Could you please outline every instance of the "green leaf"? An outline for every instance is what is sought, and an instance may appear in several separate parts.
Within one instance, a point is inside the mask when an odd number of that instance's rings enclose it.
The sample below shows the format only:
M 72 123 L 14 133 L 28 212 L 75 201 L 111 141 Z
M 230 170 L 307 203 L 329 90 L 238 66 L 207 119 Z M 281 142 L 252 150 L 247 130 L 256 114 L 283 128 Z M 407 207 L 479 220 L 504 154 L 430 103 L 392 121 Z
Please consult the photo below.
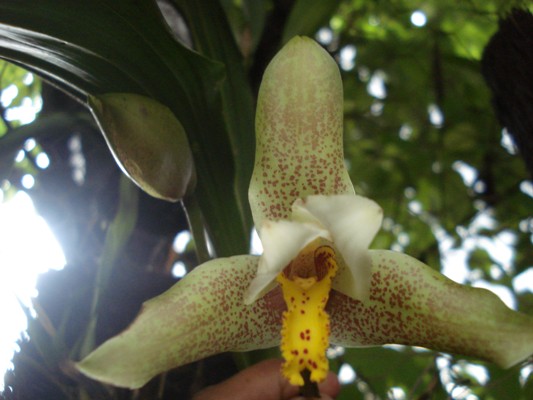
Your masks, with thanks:
M 359 348 L 357 349 L 347 349 L 342 361 L 349 363 L 369 386 L 372 391 L 383 398 L 387 398 L 387 392 L 393 387 L 401 387 L 409 398 L 417 398 L 426 391 L 438 374 L 434 361 L 435 354 L 431 352 L 415 352 L 409 348 L 398 349 L 378 348 Z
M 297 35 L 312 36 L 317 32 L 319 28 L 327 24 L 333 13 L 339 7 L 340 0 L 330 0 L 326 1 L 320 0 L 298 0 L 294 4 L 283 32 L 282 43 L 285 44 L 292 38 Z
M 98 312 L 100 305 L 102 293 L 108 285 L 111 274 L 119 259 L 120 255 L 131 236 L 137 220 L 138 212 L 138 205 L 139 189 L 125 176 L 121 174 L 120 185 L 120 198 L 117 212 L 106 233 L 104 247 L 97 273 L 95 287 L 91 307 L 91 314 L 80 351 L 82 356 L 87 354 L 95 347 L 95 341 L 96 329 L 98 321 Z
M 183 46 L 172 37 L 155 3 L 150 0 L 118 0 L 111 2 L 100 0 L 77 3 L 75 8 L 69 0 L 43 0 L 28 7 L 25 3 L 13 0 L 0 2 L 0 54 L 45 77 L 84 102 L 86 96 L 113 92 L 134 93 L 150 97 L 169 107 L 182 124 L 188 136 L 198 173 L 197 194 L 215 250 L 220 256 L 248 251 L 248 235 L 241 223 L 241 213 L 236 204 L 233 182 L 234 176 L 233 157 L 220 105 L 219 84 L 223 76 L 223 65 L 207 59 Z
M 531 398 L 521 386 L 519 381 L 520 371 L 519 366 L 510 370 L 504 370 L 496 366 L 490 365 L 486 365 L 490 376 L 490 381 L 487 387 L 483 388 L 484 390 L 480 393 L 482 397 L 490 400 L 507 399 L 526 400 Z M 531 391 L 531 387 L 528 387 L 529 391 Z
M 471 270 L 478 269 L 483 271 L 485 277 L 490 277 L 490 269 L 494 262 L 491 258 L 487 250 L 479 247 L 476 247 L 468 256 L 468 264 Z
M 251 215 L 248 203 L 248 187 L 252 173 L 254 149 L 255 145 L 254 136 L 254 101 L 244 64 L 243 58 L 232 35 L 228 22 L 224 17 L 224 12 L 218 1 L 214 0 L 195 1 L 173 0 L 179 10 L 187 21 L 193 41 L 196 50 L 210 59 L 221 62 L 225 67 L 225 78 L 220 87 L 223 113 L 235 165 L 235 192 L 241 216 L 241 222 L 244 232 L 250 232 L 252 225 Z

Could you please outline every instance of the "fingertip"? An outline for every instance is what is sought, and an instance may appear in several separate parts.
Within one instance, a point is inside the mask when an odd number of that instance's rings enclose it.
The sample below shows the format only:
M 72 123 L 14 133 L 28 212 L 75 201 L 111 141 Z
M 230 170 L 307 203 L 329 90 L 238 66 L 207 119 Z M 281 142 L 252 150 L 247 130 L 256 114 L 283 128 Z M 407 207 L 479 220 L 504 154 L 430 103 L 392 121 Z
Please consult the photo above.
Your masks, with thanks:
M 341 388 L 340 383 L 336 374 L 330 371 L 327 376 L 325 381 L 319 384 L 319 388 L 320 392 L 325 394 L 334 398 L 339 395 Z
M 205 389 L 194 397 L 197 400 L 219 400 L 223 399 L 242 400 L 265 400 L 292 399 L 290 400 L 302 399 L 302 397 L 298 397 L 299 388 L 290 384 L 281 373 L 281 366 L 283 361 L 279 359 L 270 359 L 258 363 L 242 371 L 231 378 L 221 383 Z M 320 400 L 331 400 L 340 394 L 340 384 L 337 377 L 333 372 L 329 372 L 324 382 L 319 384 L 319 390 L 321 394 Z

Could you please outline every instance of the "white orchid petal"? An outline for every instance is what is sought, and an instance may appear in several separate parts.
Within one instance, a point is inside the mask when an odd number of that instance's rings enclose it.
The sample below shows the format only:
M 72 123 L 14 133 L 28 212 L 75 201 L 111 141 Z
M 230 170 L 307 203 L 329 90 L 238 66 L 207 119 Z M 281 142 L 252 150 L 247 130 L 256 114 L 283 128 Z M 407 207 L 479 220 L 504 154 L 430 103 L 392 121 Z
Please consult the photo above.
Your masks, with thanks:
M 249 286 L 244 294 L 244 304 L 248 305 L 252 304 L 257 300 L 270 291 L 276 286 L 276 277 L 279 273 L 267 273 L 265 274 L 257 274 L 251 282 Z
M 355 299 L 363 300 L 367 298 L 369 293 L 371 271 L 371 264 L 367 249 L 380 227 L 383 215 L 382 210 L 375 202 L 365 197 L 354 195 L 336 195 L 330 196 L 314 195 L 306 198 L 302 206 L 308 210 L 330 232 L 335 246 L 341 254 L 348 268 L 341 268 L 334 281 L 333 288 Z
M 305 206 L 305 202 L 301 199 L 296 199 L 292 205 L 291 216 L 291 221 L 305 223 L 310 223 L 323 228 L 323 229 L 327 229 L 323 225 Z
M 274 281 L 276 277 L 298 254 L 305 246 L 317 238 L 320 237 L 331 240 L 330 233 L 321 226 L 310 223 L 304 223 L 289 221 L 268 221 L 264 221 L 259 233 L 263 247 L 263 255 L 261 256 L 256 276 L 245 294 L 245 303 L 250 304 L 266 293 L 275 286 Z
M 354 247 L 352 250 L 354 250 L 350 260 L 352 264 L 346 264 L 340 263 L 340 267 L 336 275 L 333 280 L 332 288 L 345 295 L 357 300 L 363 300 L 369 297 L 370 290 L 371 262 L 367 249 Z M 343 253 L 339 246 L 336 246 L 342 254 Z

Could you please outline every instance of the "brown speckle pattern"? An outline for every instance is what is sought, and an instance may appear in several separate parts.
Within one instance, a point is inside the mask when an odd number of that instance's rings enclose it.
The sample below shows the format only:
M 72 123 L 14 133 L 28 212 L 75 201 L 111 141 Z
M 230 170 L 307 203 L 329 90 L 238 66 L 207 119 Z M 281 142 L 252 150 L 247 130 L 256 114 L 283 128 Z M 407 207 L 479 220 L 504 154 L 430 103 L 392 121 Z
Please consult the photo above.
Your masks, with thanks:
M 275 346 L 279 344 L 281 325 L 281 314 L 284 309 L 283 302 L 267 296 L 248 306 L 243 303 L 243 294 L 256 272 L 258 258 L 253 256 L 239 256 L 213 260 L 197 268 L 165 293 L 147 302 L 134 322 L 126 331 L 106 342 L 79 364 L 80 369 L 89 376 L 120 386 L 135 388 L 141 386 L 154 376 L 169 369 L 224 351 L 244 351 Z
M 370 299 L 362 303 L 337 292 L 332 293 L 328 306 L 332 319 L 331 342 L 351 347 L 390 344 L 401 344 L 421 346 L 441 351 L 462 354 L 495 362 L 503 366 L 508 366 L 533 353 L 533 318 L 508 309 L 498 297 L 489 291 L 457 284 L 413 258 L 404 254 L 387 251 L 370 251 L 372 258 L 372 274 Z
M 257 137 L 255 165 L 249 192 L 250 202 L 256 227 L 260 226 L 263 219 L 274 220 L 289 219 L 291 206 L 295 199 L 314 194 L 332 194 L 353 193 L 353 188 L 344 164 L 342 135 L 343 123 L 343 104 L 342 83 L 337 65 L 327 52 L 312 40 L 305 38 L 295 38 L 280 51 L 266 70 L 260 90 L 256 116 L 256 131 Z
M 440 351 L 452 352 L 485 359 L 506 367 L 520 361 L 533 353 L 533 317 L 510 310 L 493 294 L 485 290 L 458 285 L 409 256 L 388 251 L 370 251 L 372 264 L 371 298 L 362 303 L 332 290 L 326 310 L 330 316 L 331 331 L 330 342 L 347 346 L 374 346 L 392 343 L 421 346 Z M 243 304 L 243 294 L 256 272 L 258 258 L 249 255 L 215 260 L 202 265 L 165 293 L 148 302 L 132 326 L 118 336 L 109 340 L 78 364 L 78 368 L 88 376 L 119 386 L 134 388 L 140 387 L 158 373 L 220 352 L 232 350 L 241 351 L 276 346 L 280 340 L 282 312 L 286 309 L 279 286 L 250 307 Z

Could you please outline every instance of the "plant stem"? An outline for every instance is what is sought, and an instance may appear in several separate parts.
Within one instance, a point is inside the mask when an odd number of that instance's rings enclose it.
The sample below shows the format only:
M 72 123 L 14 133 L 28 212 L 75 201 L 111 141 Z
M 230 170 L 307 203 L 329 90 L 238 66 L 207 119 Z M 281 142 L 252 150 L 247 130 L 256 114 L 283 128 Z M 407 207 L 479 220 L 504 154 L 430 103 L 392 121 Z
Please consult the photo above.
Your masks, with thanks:
M 318 388 L 317 382 L 312 382 L 310 379 L 311 372 L 307 368 L 301 372 L 301 374 L 304 380 L 304 385 L 300 387 L 300 395 L 307 399 L 320 399 L 320 394 Z
M 190 231 L 194 240 L 197 258 L 199 264 L 203 263 L 211 259 L 211 257 L 207 245 L 207 240 L 205 235 L 204 222 L 203 217 L 196 194 L 192 194 L 191 196 L 185 197 L 182 201 L 182 205 L 186 213 L 187 218 Z

